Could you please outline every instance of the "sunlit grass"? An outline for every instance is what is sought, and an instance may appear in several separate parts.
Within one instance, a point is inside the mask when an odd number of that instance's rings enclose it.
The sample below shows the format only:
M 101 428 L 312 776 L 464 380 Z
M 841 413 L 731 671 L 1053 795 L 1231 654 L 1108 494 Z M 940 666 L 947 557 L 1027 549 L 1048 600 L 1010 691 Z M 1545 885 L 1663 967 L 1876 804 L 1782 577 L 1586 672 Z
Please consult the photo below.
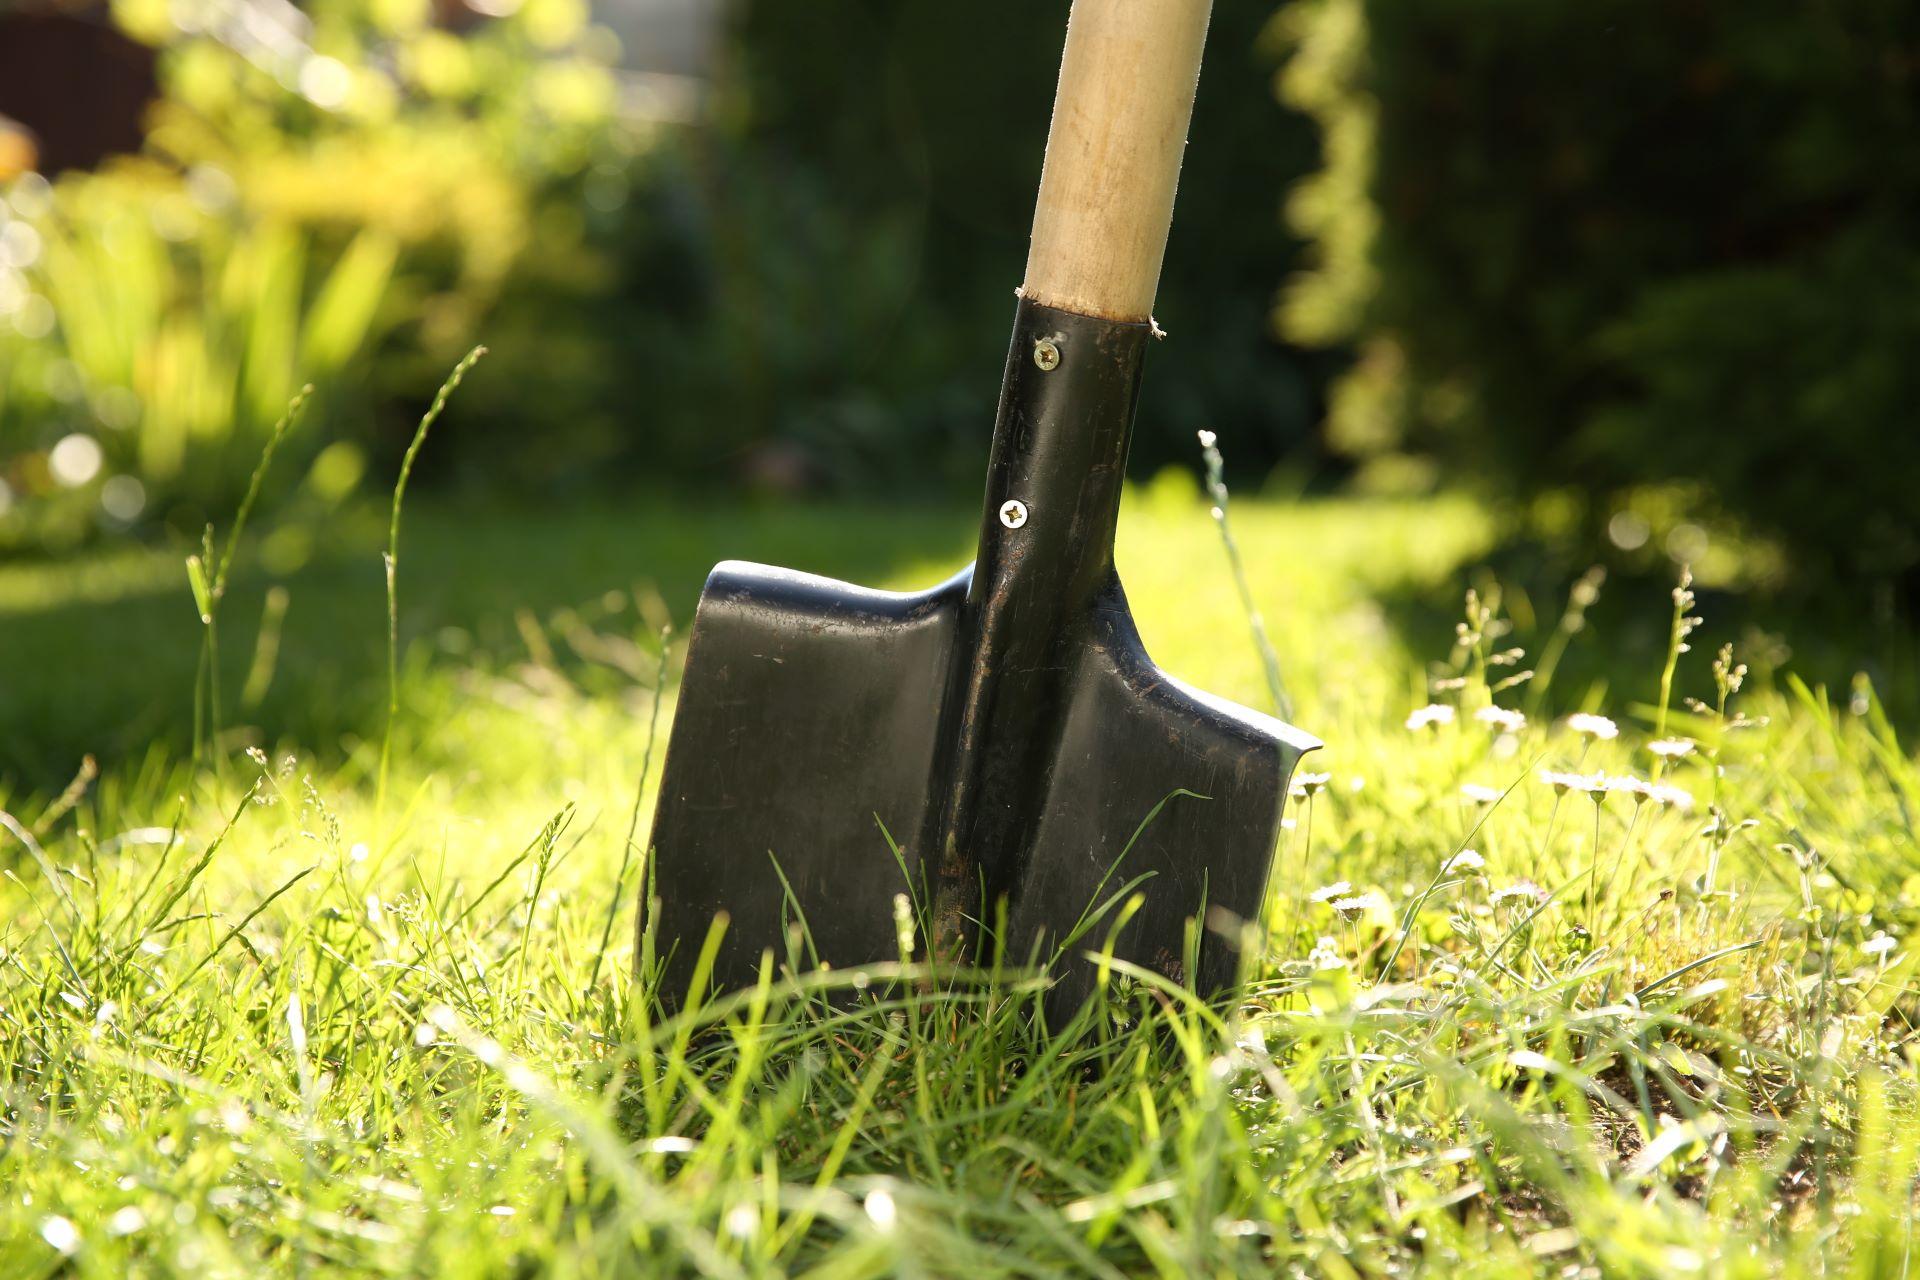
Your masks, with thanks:
M 0 864 L 0 1274 L 734 1274 L 1901 1274 L 1907 1263 L 1920 1149 L 1914 1036 L 1920 773 L 1864 686 L 1835 696 L 1751 677 L 1721 705 L 1711 667 L 1725 638 L 1709 610 L 1676 662 L 1663 732 L 1691 749 L 1658 757 L 1662 654 L 1546 700 L 1523 678 L 1557 633 L 1560 601 L 1531 601 L 1520 626 L 1485 582 L 1461 621 L 1408 632 L 1403 599 L 1469 581 L 1490 529 L 1465 502 L 1272 505 L 1236 498 L 1233 530 L 1300 723 L 1330 743 L 1301 780 L 1245 1002 L 1218 1012 L 1122 970 L 1071 1037 L 1044 1035 L 1031 975 L 931 973 L 912 950 L 851 1003 L 785 977 L 673 1021 L 629 984 L 640 861 L 627 830 L 662 691 L 658 637 L 709 559 L 743 548 L 819 571 L 876 569 L 861 549 L 899 519 L 902 551 L 871 573 L 884 585 L 925 585 L 964 554 L 965 511 L 943 528 L 874 512 L 536 513 L 481 532 L 468 516 L 423 507 L 407 535 L 400 694 L 384 813 L 377 804 L 381 720 L 323 741 L 254 742 L 236 725 L 206 768 L 170 748 L 113 762 L 83 794 L 9 797 Z M 1123 519 L 1120 564 L 1149 649 L 1182 678 L 1258 705 L 1268 694 L 1215 530 L 1191 482 L 1136 492 Z M 328 620 L 382 701 L 379 529 L 340 537 L 366 571 L 313 584 Z M 39 570 L 0 576 L 0 611 L 27 620 L 67 601 Z M 75 595 L 147 591 L 135 559 L 72 574 Z M 297 697 L 315 641 L 292 638 L 275 680 Z M 1612 724 L 1497 715 L 1577 704 Z M 226 616 L 222 647 L 245 664 L 246 609 Z M 1654 592 L 1633 608 L 1664 633 L 1676 602 Z M 191 660 L 195 622 L 173 559 L 178 624 Z M 600 544 L 622 527 L 646 534 L 617 556 Z M 1566 645 L 1605 652 L 1609 634 L 1582 629 Z

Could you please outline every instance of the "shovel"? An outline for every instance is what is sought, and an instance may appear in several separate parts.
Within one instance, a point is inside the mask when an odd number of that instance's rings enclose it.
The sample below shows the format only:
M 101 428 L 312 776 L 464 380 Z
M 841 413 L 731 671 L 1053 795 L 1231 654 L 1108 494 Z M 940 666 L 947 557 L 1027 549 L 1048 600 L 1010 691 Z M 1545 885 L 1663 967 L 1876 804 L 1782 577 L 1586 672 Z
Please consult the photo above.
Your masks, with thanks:
M 1143 358 L 1195 88 L 1211 0 L 1073 0 L 1023 287 L 996 415 L 976 562 L 953 579 L 920 593 L 882 592 L 780 568 L 728 561 L 712 571 L 697 608 L 650 841 L 650 884 L 641 914 L 641 967 L 659 966 L 663 1001 L 698 1000 L 700 986 L 751 986 L 771 959 L 844 969 L 902 958 L 896 897 L 907 894 L 939 960 L 1034 959 L 1054 966 L 1047 1016 L 1058 1023 L 1094 991 L 1102 951 L 1215 997 L 1233 986 L 1239 949 L 1210 923 L 1259 918 L 1292 766 L 1317 740 L 1277 720 L 1195 690 L 1155 667 L 1143 648 L 1113 564 L 1114 535 Z

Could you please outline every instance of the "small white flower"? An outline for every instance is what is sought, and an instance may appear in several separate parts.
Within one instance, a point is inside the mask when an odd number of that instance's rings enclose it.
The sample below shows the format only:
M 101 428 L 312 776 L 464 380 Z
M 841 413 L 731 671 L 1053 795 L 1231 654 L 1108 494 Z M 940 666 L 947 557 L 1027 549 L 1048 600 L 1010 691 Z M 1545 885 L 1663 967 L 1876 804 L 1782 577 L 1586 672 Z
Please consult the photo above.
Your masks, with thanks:
M 1210 430 L 1199 430 L 1196 435 L 1202 449 L 1212 449 L 1217 441 L 1216 433 Z
M 1689 812 L 1694 808 L 1695 802 L 1691 793 L 1682 788 L 1668 784 L 1653 784 L 1648 787 L 1648 797 L 1663 806 L 1673 808 L 1683 812 Z
M 1475 783 L 1464 783 L 1459 789 L 1461 796 L 1476 804 L 1493 804 L 1503 796 L 1502 790 Z
M 1647 743 L 1647 749 L 1656 756 L 1669 760 L 1685 757 L 1695 750 L 1696 744 L 1693 740 L 1685 738 L 1664 738 Z
M 891 1231 L 897 1219 L 897 1208 L 893 1196 L 884 1188 L 875 1188 L 864 1198 L 864 1209 L 870 1221 L 882 1232 Z
M 1480 708 L 1475 714 L 1474 719 L 1499 731 L 1509 733 L 1517 733 L 1526 726 L 1526 716 L 1521 711 L 1493 706 Z
M 1540 885 L 1528 879 L 1523 878 L 1497 889 L 1491 895 L 1492 902 L 1497 905 L 1512 900 L 1522 900 L 1537 903 L 1545 900 L 1548 895 Z
M 1604 784 L 1607 794 L 1619 793 L 1627 795 L 1637 804 L 1651 797 L 1652 791 L 1651 785 L 1644 780 L 1630 775 L 1607 777 Z
M 1604 775 L 1597 773 L 1591 775 L 1542 769 L 1538 774 L 1539 780 L 1551 786 L 1561 795 L 1569 791 L 1577 791 L 1592 796 L 1602 794 L 1607 783 Z
M 1328 773 L 1302 773 L 1295 776 L 1291 789 L 1291 795 L 1301 798 L 1310 798 L 1326 786 L 1332 776 Z
M 759 1212 L 753 1203 L 742 1202 L 729 1210 L 725 1217 L 724 1228 L 728 1234 L 738 1239 L 750 1239 L 759 1231 Z
M 1451 872 L 1483 869 L 1485 865 L 1483 857 L 1476 851 L 1470 848 L 1464 848 L 1455 853 L 1444 862 L 1442 868 L 1443 872 Z
M 652 1153 L 661 1154 L 688 1154 L 695 1150 L 697 1145 L 691 1138 L 680 1135 L 669 1135 L 653 1139 L 643 1144 L 644 1149 Z
M 1317 941 L 1315 947 L 1310 951 L 1308 959 L 1315 971 L 1322 972 L 1341 969 L 1347 967 L 1347 962 L 1340 953 L 1337 941 L 1329 936 L 1321 936 Z
M 1566 725 L 1569 730 L 1582 735 L 1601 740 L 1611 740 L 1617 738 L 1619 732 L 1617 724 L 1607 717 L 1588 713 L 1576 713 L 1567 718 Z
M 44 1241 L 57 1252 L 65 1256 L 71 1256 L 78 1251 L 81 1241 L 79 1230 L 73 1222 L 64 1216 L 54 1215 L 43 1220 L 40 1233 Z
M 136 1206 L 128 1205 L 116 1211 L 110 1218 L 107 1225 L 108 1234 L 118 1237 L 134 1234 L 146 1226 L 147 1220 L 142 1210 Z
M 1451 724 L 1455 719 L 1455 707 L 1445 704 L 1429 704 L 1410 713 L 1405 722 L 1406 729 L 1415 731 L 1432 726 Z
M 1876 931 L 1873 937 L 1862 944 L 1862 950 L 1865 954 L 1877 956 L 1886 954 L 1894 950 L 1898 944 L 1897 940 L 1883 931 Z
M 1349 881 L 1341 880 L 1316 889 L 1310 896 L 1310 901 L 1317 903 L 1326 903 L 1350 894 L 1352 890 L 1352 886 Z
M 1335 900 L 1332 904 L 1333 908 L 1344 920 L 1353 921 L 1376 910 L 1389 912 L 1391 905 L 1379 890 L 1369 890 L 1362 894 Z

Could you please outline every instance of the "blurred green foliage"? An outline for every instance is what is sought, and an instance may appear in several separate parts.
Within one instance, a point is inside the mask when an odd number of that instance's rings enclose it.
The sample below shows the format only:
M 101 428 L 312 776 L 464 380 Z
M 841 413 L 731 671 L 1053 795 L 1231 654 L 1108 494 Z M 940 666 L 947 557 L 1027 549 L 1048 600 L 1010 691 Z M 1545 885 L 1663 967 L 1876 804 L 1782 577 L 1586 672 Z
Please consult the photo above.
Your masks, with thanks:
M 391 462 L 443 371 L 475 340 L 492 349 L 427 470 L 546 498 L 619 476 L 765 489 L 972 493 L 978 476 L 1037 184 L 1067 3 L 996 0 L 962 9 L 896 0 L 748 0 L 733 7 L 698 129 L 637 122 L 620 104 L 611 37 L 588 23 L 583 0 L 433 5 L 427 0 L 317 0 L 305 6 L 116 0 L 116 21 L 158 51 L 160 91 L 142 154 L 47 184 L 31 174 L 9 194 L 9 223 L 33 242 L 0 281 L 0 545 L 57 549 L 130 524 L 167 526 L 190 539 L 232 510 L 268 429 L 300 384 L 316 383 L 319 397 L 275 468 L 276 497 L 336 503 L 369 464 Z M 1328 360 L 1281 346 L 1266 317 L 1293 245 L 1280 228 L 1279 192 L 1314 155 L 1311 127 L 1272 98 L 1273 50 L 1256 47 L 1265 15 L 1233 6 L 1216 17 L 1159 318 L 1174 337 L 1149 380 L 1135 459 L 1143 472 L 1192 456 L 1196 429 L 1225 429 L 1240 467 L 1262 469 L 1310 442 Z
M 717 441 L 773 440 L 772 466 L 796 467 L 850 487 L 975 487 L 1026 250 L 1068 9 L 1067 0 L 983 0 L 960 6 L 909 0 L 745 0 L 732 8 L 713 135 L 696 188 L 703 201 L 697 259 L 710 277 L 696 329 L 726 353 L 712 395 Z M 1317 153 L 1310 123 L 1273 100 L 1274 51 L 1259 44 L 1267 16 L 1257 5 L 1216 5 L 1156 318 L 1170 334 L 1146 381 L 1133 461 L 1142 475 L 1172 460 L 1195 466 L 1194 431 L 1215 427 L 1250 473 L 1311 446 L 1328 359 L 1277 342 L 1268 321 L 1273 289 L 1296 247 L 1280 222 L 1281 193 Z
M 1785 545 L 1802 580 L 1917 580 L 1920 546 L 1912 495 L 1920 486 L 1920 149 L 1920 9 L 1902 0 L 1812 6 L 1783 0 L 1697 0 L 1661 7 L 1616 0 L 1573 6 L 1498 0 L 1297 0 L 1282 11 L 1276 30 L 1293 46 L 1282 93 L 1322 126 L 1325 166 L 1296 189 L 1290 214 L 1313 245 L 1314 268 L 1293 280 L 1279 309 L 1284 332 L 1299 342 L 1359 346 L 1357 363 L 1334 393 L 1330 429 L 1336 446 L 1367 459 L 1439 458 L 1524 496 L 1564 489 L 1590 537 L 1648 484 L 1689 517 L 1718 514 Z M 1644 521 L 1629 512 L 1626 542 L 1645 538 Z
M 128 33 L 157 46 L 162 97 L 151 110 L 146 149 L 95 172 L 19 179 L 0 197 L 0 546 L 58 549 L 105 529 L 158 520 L 187 532 L 230 511 L 258 457 L 264 435 L 303 382 L 320 385 L 319 419 L 289 442 L 291 456 L 318 469 L 281 473 L 323 499 L 337 499 L 358 478 L 367 448 L 388 453 L 404 443 L 407 421 L 455 355 L 515 292 L 592 260 L 580 190 L 633 149 L 614 127 L 614 83 L 579 0 L 526 0 L 457 32 L 437 22 L 428 0 L 316 0 L 303 8 L 119 0 L 114 17 Z

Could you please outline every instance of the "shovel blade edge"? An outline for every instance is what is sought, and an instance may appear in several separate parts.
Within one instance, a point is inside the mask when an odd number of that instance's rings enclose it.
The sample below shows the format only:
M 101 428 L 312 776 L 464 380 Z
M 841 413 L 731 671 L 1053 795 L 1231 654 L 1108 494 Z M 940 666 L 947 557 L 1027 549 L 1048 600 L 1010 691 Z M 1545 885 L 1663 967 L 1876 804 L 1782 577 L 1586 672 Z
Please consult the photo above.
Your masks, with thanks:
M 1159 669 L 1146 653 L 1117 580 L 1094 611 L 1088 640 L 1066 694 L 1064 718 L 1027 867 L 1010 894 L 1005 954 L 1023 960 L 1036 946 L 1044 959 L 1064 947 L 1047 1000 L 1048 1019 L 1058 1026 L 1094 991 L 1099 967 L 1087 954 L 1105 951 L 1213 998 L 1231 990 L 1239 969 L 1240 946 L 1211 927 L 1216 912 L 1246 923 L 1262 919 L 1292 771 L 1302 756 L 1322 745 L 1317 739 L 1277 719 L 1194 689 Z M 1085 912 L 1110 903 L 1108 911 L 1071 938 Z M 1126 886 L 1142 877 L 1132 892 L 1116 900 Z M 1133 894 L 1141 899 L 1127 916 Z
M 784 965 L 791 927 L 803 925 L 802 968 L 819 958 L 839 969 L 898 958 L 892 901 L 899 892 L 925 893 L 917 843 L 926 822 L 942 699 L 966 587 L 965 575 L 925 592 L 894 594 L 753 563 L 725 562 L 712 571 L 697 607 L 649 844 L 650 906 L 641 913 L 641 930 L 653 926 L 665 1002 L 675 1006 L 686 993 L 702 943 L 719 912 L 730 918 L 715 958 L 711 988 L 724 990 L 753 984 L 767 949 Z

